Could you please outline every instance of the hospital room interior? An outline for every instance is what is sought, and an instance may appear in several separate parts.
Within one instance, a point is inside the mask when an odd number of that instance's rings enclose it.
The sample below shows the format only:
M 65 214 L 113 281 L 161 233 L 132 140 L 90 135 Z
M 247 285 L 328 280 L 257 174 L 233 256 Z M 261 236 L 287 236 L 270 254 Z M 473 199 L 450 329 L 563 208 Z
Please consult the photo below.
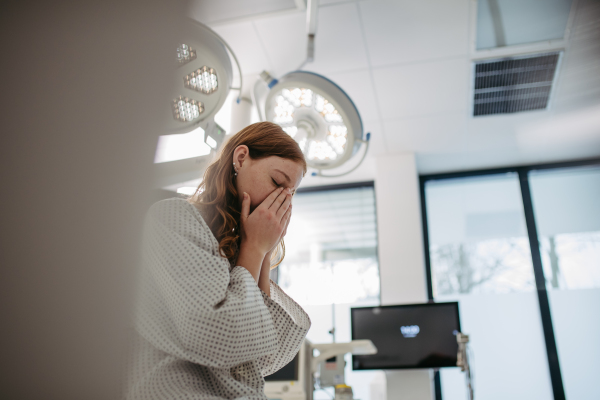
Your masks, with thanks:
M 1 320 L 0 399 L 108 399 L 433 400 L 600 400 L 600 2 L 596 0 L 228 0 L 147 1 L 79 3 L 67 2 L 8 3 L 1 6 L 3 62 L 2 173 L 4 185 L 0 287 Z M 234 365 L 198 361 L 222 356 L 188 356 L 221 346 L 193 333 L 194 324 L 179 329 L 178 318 L 196 318 L 202 329 L 213 330 L 241 286 L 246 290 L 237 304 L 241 319 L 262 315 L 256 326 L 278 335 L 271 347 L 287 357 L 272 356 L 268 373 L 258 357 L 242 360 L 259 369 L 257 381 Z M 289 169 L 277 172 L 269 197 L 257 206 L 239 188 L 257 177 L 247 170 L 263 159 L 242 135 L 268 129 L 299 152 L 300 158 L 280 152 L 268 157 Z M 246 265 L 251 222 L 268 212 L 269 198 L 282 222 L 272 249 L 260 253 L 260 276 Z M 157 372 L 168 360 L 196 368 L 198 395 L 180 396 Z M 195 248 L 206 239 L 215 249 L 213 265 L 225 265 L 218 282 L 194 287 L 194 269 L 208 257 Z M 144 321 L 143 274 L 153 279 L 165 326 Z M 128 358 L 140 348 L 131 344 L 137 334 L 166 359 L 150 373 L 151 356 L 138 357 L 135 375 L 128 373 Z M 190 229 L 180 235 L 148 220 L 153 212 L 175 218 L 170 204 L 184 207 L 196 217 L 174 223 L 172 229 Z M 211 219 L 229 224 L 219 228 L 192 199 L 216 202 L 214 192 L 230 203 Z M 207 299 L 222 288 L 221 300 L 205 311 L 179 309 L 190 298 Z M 175 255 L 160 265 L 160 240 L 172 240 Z M 222 237 L 233 238 L 231 255 L 224 256 Z M 153 336 L 160 329 L 176 333 L 171 347 L 165 334 Z M 220 384 L 215 376 L 223 364 L 230 368 Z M 177 273 L 177 260 L 185 260 L 187 269 Z M 143 232 L 157 225 L 155 237 Z M 215 335 L 227 338 L 233 327 Z

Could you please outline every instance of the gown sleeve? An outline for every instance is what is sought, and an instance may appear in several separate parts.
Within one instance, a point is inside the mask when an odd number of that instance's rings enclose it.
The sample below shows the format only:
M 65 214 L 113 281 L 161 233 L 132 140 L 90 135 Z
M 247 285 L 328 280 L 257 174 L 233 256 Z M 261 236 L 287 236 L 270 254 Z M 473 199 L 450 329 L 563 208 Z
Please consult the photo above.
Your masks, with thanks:
M 310 319 L 304 310 L 275 283 L 271 279 L 270 284 L 271 297 L 261 290 L 264 302 L 269 310 L 273 320 L 277 336 L 277 351 L 273 353 L 263 356 L 258 359 L 258 365 L 263 376 L 271 375 L 289 363 L 296 356 L 311 325 Z
M 214 237 L 194 206 L 181 199 L 169 199 L 154 204 L 149 211 L 145 222 L 142 249 L 142 267 L 136 318 L 136 327 L 140 335 L 161 351 L 194 363 L 217 368 L 228 368 L 264 357 L 272 357 L 278 350 L 285 330 L 280 331 L 282 310 L 266 302 L 252 275 L 243 267 L 237 266 L 230 271 L 229 261 L 220 255 Z M 289 327 L 289 332 L 297 336 L 301 330 Z M 298 339 L 283 342 L 296 345 Z

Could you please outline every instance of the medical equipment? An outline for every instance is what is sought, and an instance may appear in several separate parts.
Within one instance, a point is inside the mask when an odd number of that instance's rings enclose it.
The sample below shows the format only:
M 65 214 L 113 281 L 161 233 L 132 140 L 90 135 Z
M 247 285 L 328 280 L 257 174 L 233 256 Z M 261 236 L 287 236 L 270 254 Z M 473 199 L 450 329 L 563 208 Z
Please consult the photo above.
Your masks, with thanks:
M 321 389 L 333 386 L 336 390 L 336 400 L 341 399 L 345 399 L 352 395 L 352 391 L 345 384 L 345 375 L 344 371 L 346 363 L 344 359 L 345 354 L 350 353 L 353 355 L 372 355 L 377 353 L 377 349 L 371 340 L 352 340 L 354 341 L 343 343 L 334 343 L 314 344 L 313 348 L 319 352 L 318 356 L 313 356 L 311 366 L 311 370 L 316 378 L 317 387 Z
M 353 355 L 353 370 L 378 369 L 425 368 L 456 367 L 457 363 L 458 345 L 456 336 L 460 331 L 459 309 L 457 301 L 447 303 L 432 303 L 356 308 L 351 309 L 351 333 L 353 339 L 370 339 L 379 350 L 378 355 Z
M 378 351 L 370 340 L 356 340 L 345 343 L 333 343 L 313 344 L 309 341 L 305 340 L 297 356 L 287 365 L 275 374 L 265 377 L 265 393 L 269 399 L 290 400 L 312 400 L 314 390 L 332 387 L 336 389 L 336 400 L 352 400 L 352 392 L 350 387 L 345 385 L 344 372 L 345 363 L 344 355 L 348 353 L 359 355 L 374 354 Z M 314 356 L 315 350 L 318 354 Z
M 459 332 L 456 336 L 458 345 L 459 347 L 457 357 L 457 366 L 461 368 L 461 371 L 465 372 L 465 378 L 466 388 L 468 395 L 468 400 L 473 400 L 474 396 L 474 392 L 473 388 L 471 372 L 469 361 L 468 349 L 467 346 L 469 342 L 469 336 Z
M 265 394 L 269 399 L 290 400 L 312 400 L 314 388 L 313 378 L 310 369 L 312 354 L 312 346 L 311 342 L 305 339 L 301 348 L 297 355 L 291 362 L 275 373 L 265 377 Z
M 364 135 L 362 121 L 357 108 L 347 93 L 336 84 L 324 76 L 314 73 L 300 70 L 305 64 L 314 60 L 314 41 L 317 28 L 317 18 L 318 0 L 309 0 L 307 6 L 307 57 L 297 70 L 286 74 L 279 79 L 275 79 L 266 71 L 262 72 L 256 82 L 252 91 L 252 100 L 257 110 L 260 120 L 267 120 L 280 125 L 284 131 L 297 141 L 310 168 L 314 169 L 313 176 L 334 177 L 346 175 L 358 168 L 366 156 L 369 147 L 370 133 Z M 362 155 L 352 167 L 340 173 L 337 169 L 346 163 L 363 147 Z M 336 169 L 337 173 L 322 174 L 322 170 Z

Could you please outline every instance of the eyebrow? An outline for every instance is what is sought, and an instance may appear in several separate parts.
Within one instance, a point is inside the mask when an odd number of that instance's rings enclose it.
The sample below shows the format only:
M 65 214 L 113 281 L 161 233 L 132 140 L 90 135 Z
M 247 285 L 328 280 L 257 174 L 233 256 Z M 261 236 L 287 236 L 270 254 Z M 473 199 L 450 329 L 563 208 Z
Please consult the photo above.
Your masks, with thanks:
M 291 186 L 291 180 L 287 174 L 282 171 L 278 169 L 276 169 L 274 170 L 282 174 L 286 179 L 288 184 Z

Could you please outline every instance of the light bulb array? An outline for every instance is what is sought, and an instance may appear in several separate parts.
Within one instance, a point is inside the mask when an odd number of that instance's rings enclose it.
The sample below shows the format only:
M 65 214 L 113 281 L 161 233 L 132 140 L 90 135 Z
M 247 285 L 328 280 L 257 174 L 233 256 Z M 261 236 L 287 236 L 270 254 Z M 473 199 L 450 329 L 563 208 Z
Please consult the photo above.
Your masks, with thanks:
M 347 127 L 344 125 L 333 125 L 329 127 L 329 131 L 326 138 L 327 142 L 331 145 L 337 154 L 343 154 L 345 150 L 345 145 L 347 141 Z
M 173 100 L 173 115 L 176 120 L 183 122 L 188 122 L 193 120 L 199 117 L 204 110 L 202 103 L 196 100 L 181 96 Z
M 338 112 L 332 103 L 331 103 L 326 99 L 322 96 L 317 94 L 315 102 L 315 109 L 324 117 L 327 122 L 342 122 L 343 120 L 342 116 Z
M 276 105 L 274 109 L 275 115 L 274 122 L 280 124 L 290 123 L 293 122 L 293 118 L 294 106 L 280 94 L 276 99 Z
M 326 123 L 330 123 L 326 136 L 324 141 L 308 138 L 304 138 L 298 143 L 303 151 L 307 145 L 306 154 L 308 160 L 322 161 L 325 160 L 335 160 L 340 155 L 344 154 L 346 147 L 348 131 L 347 127 L 343 123 L 343 119 L 336 109 L 334 105 L 322 96 L 309 89 L 301 88 L 284 88 L 275 98 L 274 115 L 273 122 L 280 124 L 285 132 L 293 138 L 297 135 L 298 129 L 296 125 L 288 125 L 294 123 L 294 111 L 298 108 L 304 107 L 311 108 L 323 117 Z
M 317 160 L 321 161 L 326 160 L 334 160 L 337 158 L 337 154 L 331 146 L 327 142 L 323 141 L 314 140 L 309 143 L 307 158 L 311 161 Z
M 177 49 L 177 59 L 179 64 L 182 65 L 187 63 L 195 59 L 196 59 L 196 51 L 192 48 L 189 46 L 185 44 L 180 44 L 180 45 Z
M 201 92 L 206 94 L 210 94 L 217 90 L 218 86 L 218 82 L 216 72 L 213 68 L 211 68 L 204 66 L 184 77 L 184 87 Z
M 348 162 L 362 148 L 368 149 L 369 134 L 365 141 L 363 137 L 363 124 L 356 106 L 342 88 L 324 76 L 306 71 L 293 71 L 274 81 L 263 78 L 270 89 L 264 100 L 264 119 L 276 123 L 291 137 L 297 142 L 305 157 L 308 167 L 316 170 L 319 176 L 338 176 L 338 174 L 330 175 L 321 175 L 321 171 L 334 170 Z M 366 149 L 359 163 L 343 175 L 355 169 L 362 161 L 366 153 Z
M 293 88 L 287 89 L 287 88 L 282 90 L 282 94 L 284 98 L 290 102 L 293 106 L 297 108 L 303 106 L 308 107 L 312 107 L 312 102 L 313 94 L 312 90 L 303 88 Z

